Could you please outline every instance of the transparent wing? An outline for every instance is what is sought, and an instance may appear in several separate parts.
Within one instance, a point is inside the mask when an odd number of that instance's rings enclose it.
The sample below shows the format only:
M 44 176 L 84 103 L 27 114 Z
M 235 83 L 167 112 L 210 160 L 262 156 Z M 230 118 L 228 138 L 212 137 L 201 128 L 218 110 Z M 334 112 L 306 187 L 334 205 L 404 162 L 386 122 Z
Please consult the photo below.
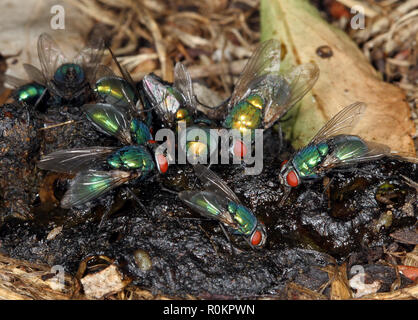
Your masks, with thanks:
M 227 204 L 226 199 L 217 194 L 213 192 L 205 191 L 183 191 L 179 193 L 179 198 L 185 203 L 193 210 L 205 217 L 218 220 L 231 227 L 236 228 L 236 224 L 227 209 Z
M 266 105 L 264 116 L 264 124 L 265 128 L 269 128 L 295 104 L 305 96 L 307 92 L 311 89 L 316 82 L 319 76 L 319 67 L 314 63 L 309 63 L 301 65 L 294 68 L 288 73 L 281 75 L 285 81 L 278 81 L 271 86 L 275 88 L 271 94 L 266 96 L 270 97 L 270 98 Z
M 343 133 L 350 130 L 355 126 L 366 109 L 366 104 L 361 102 L 357 102 L 347 106 L 338 113 L 325 124 L 313 138 L 310 142 L 316 144 L 330 137 Z
M 102 64 L 99 64 L 96 71 L 96 81 L 104 77 L 111 77 L 115 76 L 115 75 L 112 69 L 109 67 Z
M 135 94 L 136 97 L 139 98 L 140 94 L 139 93 L 136 85 L 130 74 L 119 62 L 113 52 L 109 45 L 108 49 L 122 76 L 131 86 L 134 90 Z M 136 99 L 138 100 L 136 102 L 131 99 L 127 93 L 122 90 L 123 94 L 124 94 L 125 98 L 129 103 L 131 110 L 134 114 L 140 115 L 144 110 L 144 108 L 142 104 L 140 99 Z
M 122 143 L 127 144 L 131 144 L 130 126 L 131 118 L 129 114 L 122 109 L 119 109 L 114 106 L 110 104 L 104 104 L 101 103 L 97 104 L 89 104 L 83 105 L 82 109 L 86 113 L 87 117 L 100 132 L 113 136 L 119 139 Z
M 23 79 L 18 78 L 10 75 L 0 74 L 0 81 L 1 81 L 9 85 L 14 89 L 15 89 L 24 85 L 28 83 L 28 81 Z
M 80 171 L 88 168 L 95 164 L 99 161 L 103 161 L 106 157 L 116 150 L 116 148 L 104 147 L 93 147 L 91 148 L 86 148 L 63 150 L 57 151 L 44 156 L 38 163 L 37 165 L 40 169 L 66 173 L 76 173 Z
M 43 75 L 48 80 L 52 79 L 57 68 L 65 62 L 66 58 L 57 44 L 50 35 L 44 33 L 39 36 L 38 42 L 37 49 Z
M 109 171 L 101 171 L 89 170 L 78 173 L 72 181 L 69 189 L 65 194 L 61 201 L 61 207 L 67 209 L 71 208 L 71 207 L 80 205 L 97 198 L 109 191 L 119 186 L 132 178 L 131 174 L 127 172 L 117 170 Z
M 180 102 L 169 89 L 167 85 L 162 82 L 163 81 L 153 74 L 149 74 L 144 77 L 142 82 L 144 91 L 148 100 L 149 100 L 152 106 L 163 121 L 169 125 L 173 124 L 175 120 L 176 114 L 180 107 Z
M 239 199 L 235 194 L 222 179 L 218 177 L 215 173 L 204 166 L 200 164 L 196 164 L 198 165 L 194 165 L 194 170 L 198 178 L 204 183 L 205 189 L 216 193 L 224 196 L 233 201 L 237 203 L 241 203 Z
M 274 39 L 271 39 L 260 44 L 255 51 L 244 68 L 236 84 L 227 108 L 229 108 L 233 106 L 244 98 L 248 94 L 251 84 L 254 80 L 269 74 L 278 74 L 280 69 L 281 49 L 281 45 L 279 41 Z
M 335 150 L 325 157 L 324 161 L 321 163 L 320 168 L 328 170 L 335 167 L 343 166 L 348 165 L 352 165 L 356 163 L 379 159 L 384 156 L 390 154 L 390 148 L 386 145 L 358 140 L 362 143 L 354 143 L 348 139 L 351 137 L 349 135 L 346 142 L 338 146 Z
M 95 82 L 98 66 L 102 60 L 105 46 L 104 38 L 97 28 L 91 34 L 85 47 L 74 57 L 73 62 L 82 66 L 85 71 L 88 80 L 91 85 Z
M 44 85 L 46 84 L 46 80 L 41 70 L 30 64 L 23 64 L 23 66 L 30 80 L 38 83 L 42 85 Z
M 187 106 L 192 110 L 196 110 L 197 104 L 193 89 L 191 77 L 189 73 L 183 64 L 177 61 L 174 71 L 174 87 L 180 92 L 181 92 L 185 100 Z

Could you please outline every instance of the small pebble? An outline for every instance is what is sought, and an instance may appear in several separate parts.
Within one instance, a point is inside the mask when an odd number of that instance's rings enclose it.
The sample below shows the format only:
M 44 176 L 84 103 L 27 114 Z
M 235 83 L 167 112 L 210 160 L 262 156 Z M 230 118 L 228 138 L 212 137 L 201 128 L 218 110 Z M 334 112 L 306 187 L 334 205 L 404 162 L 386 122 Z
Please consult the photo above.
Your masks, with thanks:
M 134 252 L 134 257 L 137 265 L 139 269 L 143 270 L 141 271 L 146 271 L 150 270 L 152 266 L 152 262 L 150 257 L 148 253 L 146 251 L 139 249 Z

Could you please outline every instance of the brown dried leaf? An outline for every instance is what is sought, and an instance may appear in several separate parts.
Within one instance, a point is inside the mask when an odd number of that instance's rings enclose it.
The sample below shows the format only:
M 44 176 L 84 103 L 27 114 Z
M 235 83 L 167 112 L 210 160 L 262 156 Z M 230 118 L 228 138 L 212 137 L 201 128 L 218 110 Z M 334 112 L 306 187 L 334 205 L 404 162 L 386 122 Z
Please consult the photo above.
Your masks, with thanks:
M 408 244 L 412 244 L 417 245 L 418 243 L 418 234 L 416 231 L 412 230 L 404 229 L 400 229 L 402 230 L 398 230 L 390 234 L 390 236 L 399 242 Z
M 329 276 L 331 283 L 331 291 L 330 296 L 331 300 L 344 300 L 351 299 L 352 295 L 350 287 L 348 281 L 346 269 L 347 269 L 345 262 L 342 266 L 334 266 L 330 265 L 321 269 L 327 272 Z

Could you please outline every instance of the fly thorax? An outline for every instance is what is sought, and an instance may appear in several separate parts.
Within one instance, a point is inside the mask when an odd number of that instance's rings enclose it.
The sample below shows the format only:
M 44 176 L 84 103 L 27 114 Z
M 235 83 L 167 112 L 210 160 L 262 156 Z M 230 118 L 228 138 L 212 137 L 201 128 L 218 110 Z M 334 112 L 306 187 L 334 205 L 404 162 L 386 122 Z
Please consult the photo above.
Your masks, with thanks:
M 231 201 L 228 205 L 228 210 L 231 215 L 236 223 L 238 227 L 236 231 L 237 234 L 245 235 L 247 236 L 251 234 L 255 228 L 257 224 L 257 220 L 252 212 L 247 208 L 240 204 Z
M 148 127 L 141 121 L 137 119 L 133 119 L 131 122 L 130 131 L 131 131 L 131 135 L 133 139 L 137 144 L 141 145 L 145 144 L 149 141 L 152 140 L 152 137 Z
M 292 163 L 301 178 L 315 178 L 316 176 L 317 166 L 323 161 L 324 157 L 328 154 L 329 150 L 329 146 L 326 142 L 316 145 L 309 145 L 298 152 L 294 157 Z
M 108 165 L 114 169 L 138 170 L 145 174 L 153 170 L 154 168 L 154 163 L 152 158 L 148 151 L 144 148 L 140 146 L 128 146 L 120 149 L 108 157 L 107 160 Z

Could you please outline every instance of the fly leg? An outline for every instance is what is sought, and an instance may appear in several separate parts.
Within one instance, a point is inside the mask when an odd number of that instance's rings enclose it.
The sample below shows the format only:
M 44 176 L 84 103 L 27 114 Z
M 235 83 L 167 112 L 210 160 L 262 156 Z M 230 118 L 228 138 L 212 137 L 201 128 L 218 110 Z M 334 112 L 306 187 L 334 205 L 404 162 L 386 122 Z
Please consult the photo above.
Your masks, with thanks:
M 48 89 L 46 87 L 45 89 L 34 105 L 34 110 L 38 110 L 37 109 L 41 102 L 43 100 L 47 93 Z M 46 111 L 43 109 L 47 109 L 45 108 L 41 109 L 43 110 L 39 109 L 41 111 Z
M 283 145 L 283 134 L 282 129 L 280 123 L 278 126 L 279 141 L 278 154 L 279 154 L 282 149 Z
M 145 206 L 136 195 L 129 187 L 126 187 L 125 189 L 129 194 L 141 207 L 146 214 L 149 215 L 149 213 L 146 207 Z
M 284 188 L 284 193 L 282 198 L 279 204 L 280 206 L 284 205 L 285 201 L 288 197 L 291 191 L 291 188 L 287 187 Z
M 177 196 L 177 195 L 180 193 L 169 189 L 165 187 L 161 184 L 160 183 L 160 187 L 161 191 L 163 191 L 173 194 Z
M 335 178 L 333 177 L 330 179 L 329 180 L 324 187 L 324 189 L 322 193 L 322 195 L 323 197 L 328 190 Z
M 225 109 L 229 101 L 229 98 L 222 102 L 217 106 L 209 106 L 205 104 L 198 100 L 198 99 L 195 95 L 195 98 L 199 105 L 200 105 L 206 109 L 207 109 L 207 114 L 211 119 L 215 119 L 219 120 L 223 118 L 223 116 L 225 113 Z
M 196 177 L 193 184 L 192 189 L 195 189 L 198 179 L 197 177 Z M 208 164 L 207 169 L 211 169 L 210 168 L 213 163 L 209 163 L 209 166 Z
M 219 224 L 222 230 L 230 245 L 231 251 L 231 255 L 234 256 L 235 254 L 235 250 L 231 240 L 229 236 L 222 223 L 220 221 Z
M 112 195 L 106 203 L 105 207 L 105 211 L 101 218 L 100 222 L 98 226 L 98 229 L 101 230 L 104 224 L 104 223 L 107 219 L 111 213 L 112 207 L 114 203 L 114 198 Z

